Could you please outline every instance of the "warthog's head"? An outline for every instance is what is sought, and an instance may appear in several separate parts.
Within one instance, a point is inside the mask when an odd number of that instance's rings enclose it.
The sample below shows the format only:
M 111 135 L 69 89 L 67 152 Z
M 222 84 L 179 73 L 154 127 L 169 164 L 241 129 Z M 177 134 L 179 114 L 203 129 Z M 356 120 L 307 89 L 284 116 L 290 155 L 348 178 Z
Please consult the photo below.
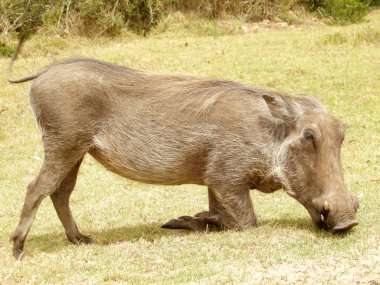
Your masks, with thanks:
M 321 105 L 313 99 L 305 96 L 293 98 L 285 96 L 264 96 L 265 100 L 274 119 L 275 129 L 274 134 L 278 142 L 276 164 L 278 175 L 284 190 L 302 204 L 309 212 L 315 224 L 324 229 L 330 229 L 334 232 L 347 231 L 358 224 L 355 218 L 355 214 L 359 206 L 359 197 L 353 198 L 345 186 L 341 167 L 340 158 L 341 147 L 344 139 L 344 127 L 339 121 L 327 113 Z

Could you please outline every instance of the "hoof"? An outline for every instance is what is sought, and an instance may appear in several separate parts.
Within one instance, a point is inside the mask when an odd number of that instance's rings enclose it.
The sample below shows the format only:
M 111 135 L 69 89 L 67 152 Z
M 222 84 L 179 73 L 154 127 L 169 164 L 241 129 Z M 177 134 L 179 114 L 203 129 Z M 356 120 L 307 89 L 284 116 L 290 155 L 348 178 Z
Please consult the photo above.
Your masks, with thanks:
M 92 239 L 90 237 L 83 235 L 77 236 L 79 237 L 72 238 L 67 235 L 68 240 L 72 243 L 77 245 L 84 244 L 88 244 L 92 243 Z
M 93 242 L 92 238 L 91 238 L 87 236 L 82 236 L 78 241 L 79 244 L 91 244 Z
M 193 218 L 188 216 L 182 216 L 177 219 L 173 219 L 161 226 L 161 228 L 170 229 L 186 229 L 191 230 L 190 224 L 189 222 L 193 220 Z M 188 219 L 189 218 L 191 219 Z
M 199 215 L 194 217 L 186 216 L 182 216 L 176 219 L 172 219 L 160 227 L 162 228 L 169 229 L 183 229 L 195 231 L 200 232 L 219 231 L 221 229 L 220 226 L 212 222 L 211 223 L 206 219 L 202 219 Z
M 16 260 L 21 260 L 24 254 L 23 250 L 21 249 L 15 248 L 17 249 L 13 248 L 13 252 L 12 250 L 13 255 Z
M 189 216 L 182 216 L 178 217 L 178 219 L 186 221 L 190 221 L 194 219 L 193 217 Z
M 16 260 L 21 260 L 22 257 L 24 253 L 23 251 L 24 245 L 24 240 L 21 240 L 18 236 L 16 232 L 15 233 L 14 232 L 10 238 L 10 241 L 13 242 L 12 254 Z
M 209 213 L 211 212 L 205 211 L 203 212 L 198 213 L 193 217 L 196 219 L 200 220 L 209 224 L 213 224 L 217 226 L 221 226 L 222 224 L 220 219 L 218 215 L 212 214 Z

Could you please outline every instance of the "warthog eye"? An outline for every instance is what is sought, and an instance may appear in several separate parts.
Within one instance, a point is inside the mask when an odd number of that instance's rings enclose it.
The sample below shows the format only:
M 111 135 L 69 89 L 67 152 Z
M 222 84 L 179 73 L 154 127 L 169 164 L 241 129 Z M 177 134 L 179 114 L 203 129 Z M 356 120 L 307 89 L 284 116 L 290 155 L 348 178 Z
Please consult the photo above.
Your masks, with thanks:
M 313 143 L 314 145 L 315 138 L 314 131 L 310 129 L 306 129 L 304 132 L 303 136 L 306 141 L 310 143 Z

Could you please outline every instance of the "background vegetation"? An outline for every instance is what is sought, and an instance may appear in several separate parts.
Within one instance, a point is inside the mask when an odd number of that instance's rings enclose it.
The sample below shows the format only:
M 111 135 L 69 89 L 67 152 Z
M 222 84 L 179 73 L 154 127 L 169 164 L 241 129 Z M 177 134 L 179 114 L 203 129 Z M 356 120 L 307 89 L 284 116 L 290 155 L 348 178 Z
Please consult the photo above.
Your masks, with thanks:
M 347 26 L 313 25 L 283 26 L 247 23 L 248 31 L 230 29 L 229 21 L 198 20 L 194 21 L 178 12 L 160 21 L 147 39 L 130 33 L 110 38 L 62 37 L 40 32 L 27 42 L 16 66 L 15 74 L 20 76 L 35 71 L 56 60 L 69 57 L 91 57 L 159 74 L 188 74 L 205 77 L 222 77 L 257 86 L 282 90 L 293 94 L 306 93 L 313 95 L 326 105 L 330 112 L 347 125 L 346 136 L 342 151 L 342 161 L 346 183 L 352 194 L 365 193 L 357 216 L 359 225 L 346 235 L 333 235 L 315 228 L 306 210 L 282 191 L 267 196 L 256 191 L 251 192 L 260 227 L 246 231 L 203 234 L 163 230 L 159 226 L 173 217 L 194 214 L 207 208 L 207 192 L 205 188 L 192 185 L 174 186 L 145 185 L 124 179 L 107 171 L 89 156 L 85 158 L 71 202 L 73 213 L 82 232 L 93 236 L 94 244 L 86 246 L 76 246 L 68 243 L 50 200 L 44 199 L 26 243 L 26 255 L 22 262 L 15 261 L 11 255 L 11 245 L 7 239 L 17 224 L 28 183 L 36 176 L 42 163 L 43 153 L 40 134 L 28 102 L 29 83 L 14 85 L 6 83 L 5 77 L 9 59 L 0 59 L 0 284 L 101 284 L 108 283 L 149 284 L 377 284 L 380 279 L 380 179 L 380 96 L 380 12 L 375 10 L 360 23 Z M 243 24 L 232 22 L 234 27 Z M 66 23 L 62 15 L 61 24 Z
M 157 25 L 162 18 L 172 12 L 179 11 L 186 13 L 192 12 L 201 17 L 212 19 L 224 19 L 230 17 L 237 17 L 245 21 L 257 21 L 265 19 L 292 22 L 297 21 L 297 13 L 308 11 L 320 16 L 332 23 L 348 23 L 361 21 L 367 12 L 369 6 L 378 4 L 380 0 L 254 0 L 123 0 L 32 0 L 0 0 L 0 33 L 7 34 L 14 32 L 25 32 L 32 33 L 42 27 L 46 30 L 60 34 L 71 34 L 91 36 L 107 35 L 112 36 L 118 34 L 125 28 L 144 35 Z
M 37 32 L 44 34 L 63 36 L 78 36 L 95 37 L 104 36 L 111 37 L 120 35 L 126 30 L 145 36 L 162 22 L 168 25 L 168 18 L 179 14 L 191 21 L 199 22 L 203 19 L 210 20 L 222 20 L 237 19 L 243 22 L 254 22 L 265 20 L 285 22 L 290 24 L 301 23 L 306 15 L 312 15 L 327 23 L 334 24 L 344 24 L 360 22 L 367 13 L 370 7 L 380 5 L 380 0 L 243 0 L 74 0 L 0 0 L 0 56 L 10 57 L 14 49 L 11 42 L 14 37 L 23 34 L 31 35 Z

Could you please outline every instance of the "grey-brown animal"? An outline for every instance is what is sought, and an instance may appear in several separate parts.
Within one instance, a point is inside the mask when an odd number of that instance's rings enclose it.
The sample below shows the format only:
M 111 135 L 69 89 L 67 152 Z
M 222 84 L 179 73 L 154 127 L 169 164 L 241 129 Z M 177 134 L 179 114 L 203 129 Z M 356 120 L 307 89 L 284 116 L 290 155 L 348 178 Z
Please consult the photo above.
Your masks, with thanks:
M 12 235 L 14 258 L 20 258 L 23 252 L 24 243 L 41 201 L 49 195 L 65 229 L 68 240 L 75 244 L 92 242 L 90 238 L 80 233 L 70 211 L 69 202 L 83 157 L 88 153 L 108 169 L 126 178 L 141 182 L 167 185 L 192 184 L 208 186 L 209 209 L 194 216 L 183 216 L 165 223 L 164 228 L 209 231 L 232 229 L 240 230 L 257 226 L 257 220 L 249 193 L 250 188 L 266 193 L 271 193 L 281 188 L 305 207 L 316 225 L 337 232 L 346 231 L 357 225 L 355 214 L 359 204 L 357 199 L 352 197 L 344 183 L 340 160 L 341 145 L 344 139 L 344 129 L 341 123 L 327 112 L 317 100 L 306 96 L 290 96 L 281 92 L 269 91 L 226 80 L 196 78 L 185 76 L 152 75 L 124 67 L 89 59 L 75 59 L 52 65 L 39 72 L 20 79 L 8 79 L 12 84 L 33 80 L 29 93 L 31 105 L 41 131 L 45 155 L 42 167 L 37 177 L 29 184 L 19 224 Z M 20 48 L 20 43 L 10 66 L 10 73 Z

